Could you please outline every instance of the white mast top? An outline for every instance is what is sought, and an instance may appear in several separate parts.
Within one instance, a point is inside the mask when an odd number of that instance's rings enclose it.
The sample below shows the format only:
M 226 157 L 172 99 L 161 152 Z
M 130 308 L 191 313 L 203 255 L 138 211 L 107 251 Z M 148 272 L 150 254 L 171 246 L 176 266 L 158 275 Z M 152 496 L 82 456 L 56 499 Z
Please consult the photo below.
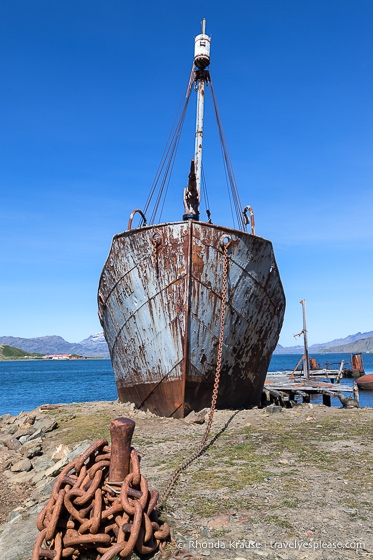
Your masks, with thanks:
M 210 46 L 211 38 L 205 34 L 206 21 L 205 17 L 202 21 L 202 34 L 197 35 L 195 38 L 194 61 L 195 66 L 199 69 L 205 69 L 210 63 Z
M 194 60 L 195 69 L 194 70 L 194 81 L 196 85 L 197 97 L 196 124 L 194 158 L 190 170 L 188 188 L 184 190 L 184 198 L 185 212 L 184 219 L 190 219 L 199 220 L 200 192 L 202 164 L 202 152 L 203 130 L 205 83 L 210 82 L 210 75 L 208 70 L 205 70 L 210 63 L 210 46 L 211 38 L 205 34 L 206 22 L 205 17 L 202 21 L 202 33 L 195 37 Z

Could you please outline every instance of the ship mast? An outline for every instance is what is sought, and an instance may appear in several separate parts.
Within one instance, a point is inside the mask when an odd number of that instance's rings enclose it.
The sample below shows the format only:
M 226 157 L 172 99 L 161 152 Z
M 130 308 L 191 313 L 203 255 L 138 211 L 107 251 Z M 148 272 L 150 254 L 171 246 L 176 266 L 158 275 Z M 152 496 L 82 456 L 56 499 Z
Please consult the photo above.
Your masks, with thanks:
M 203 131 L 205 86 L 210 80 L 210 71 L 205 69 L 210 65 L 210 44 L 211 38 L 205 34 L 206 21 L 205 17 L 202 21 L 202 33 L 195 37 L 194 62 L 194 68 L 192 72 L 194 86 L 197 92 L 196 126 L 194 158 L 191 162 L 188 185 L 184 192 L 184 201 L 185 213 L 183 217 L 184 220 L 199 220 L 200 210 L 200 194 L 202 167 L 202 153 Z

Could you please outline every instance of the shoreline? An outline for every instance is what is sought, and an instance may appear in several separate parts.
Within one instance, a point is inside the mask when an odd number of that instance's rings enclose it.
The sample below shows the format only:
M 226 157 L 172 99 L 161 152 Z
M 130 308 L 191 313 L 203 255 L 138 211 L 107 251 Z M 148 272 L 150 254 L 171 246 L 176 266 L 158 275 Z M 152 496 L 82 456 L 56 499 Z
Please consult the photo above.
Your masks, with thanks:
M 21 361 L 22 362 L 28 361 L 33 362 L 37 361 L 46 362 L 68 362 L 70 361 L 77 362 L 89 360 L 90 361 L 98 360 L 101 361 L 106 360 L 110 361 L 110 357 L 107 358 L 103 357 L 83 357 L 81 358 L 77 358 L 69 359 L 71 358 L 62 359 L 40 358 L 0 358 L 0 362 L 17 362 Z
M 363 556 L 373 549 L 373 538 L 371 526 L 373 519 L 373 488 L 371 480 L 373 457 L 373 408 L 347 409 L 307 404 L 274 413 L 265 408 L 236 411 L 222 410 L 216 411 L 210 437 L 214 442 L 203 455 L 182 473 L 165 506 L 163 517 L 171 525 L 175 540 L 193 556 L 210 556 L 215 559 L 260 558 L 326 558 L 322 549 L 294 551 L 288 546 L 286 552 L 271 548 L 271 543 L 312 542 L 365 542 L 359 554 Z M 163 492 L 172 471 L 197 449 L 205 429 L 205 424 L 189 424 L 185 421 L 157 417 L 116 401 L 94 401 L 87 403 L 77 403 L 24 413 L 15 418 L 22 423 L 32 414 L 56 425 L 41 439 L 42 454 L 30 459 L 36 466 L 44 461 L 54 462 L 51 458 L 57 447 L 70 450 L 84 442 L 83 447 L 102 437 L 108 437 L 110 420 L 123 415 L 132 418 L 136 424 L 133 444 L 142 456 L 141 468 L 151 487 Z M 28 526 L 34 535 L 37 511 L 50 493 L 55 476 L 43 478 L 44 472 L 34 468 L 24 473 L 11 473 L 8 458 L 8 468 L 4 469 L 4 448 L 0 449 L 0 461 L 5 487 L 1 489 L 2 523 L 11 515 L 13 520 L 0 526 L 0 553 L 15 534 L 24 534 Z M 33 536 L 25 552 L 18 541 L 13 557 L 7 553 L 7 560 L 30 559 Z M 342 558 L 340 549 L 328 549 L 328 558 Z M 260 548 L 245 548 L 245 541 L 260 543 Z M 220 543 L 236 542 L 238 547 L 223 547 Z M 14 417 L 11 424 L 0 423 L 1 430 L 15 423 Z M 19 505 L 9 505 L 13 498 Z

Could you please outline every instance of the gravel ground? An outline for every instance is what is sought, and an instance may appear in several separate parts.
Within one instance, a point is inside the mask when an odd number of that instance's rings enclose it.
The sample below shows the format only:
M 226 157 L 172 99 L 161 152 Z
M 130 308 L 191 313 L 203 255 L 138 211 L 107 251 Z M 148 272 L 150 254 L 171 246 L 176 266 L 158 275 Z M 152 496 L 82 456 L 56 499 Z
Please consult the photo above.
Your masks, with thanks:
M 372 469 L 373 409 L 339 409 L 310 404 L 271 413 L 271 408 L 216 412 L 210 438 L 212 442 L 204 453 L 181 476 L 163 507 L 162 516 L 171 525 L 175 543 L 168 548 L 174 558 L 205 558 L 241 560 L 251 558 L 286 559 L 344 559 L 373 557 L 373 490 Z M 136 423 L 133 445 L 142 456 L 141 468 L 150 486 L 162 492 L 174 470 L 197 449 L 206 425 L 189 424 L 184 421 L 156 417 L 119 403 L 97 402 L 67 405 L 41 413 L 57 421 L 57 428 L 46 434 L 43 446 L 44 457 L 50 456 L 61 443 L 69 449 L 83 440 L 93 441 L 109 434 L 110 420 L 123 416 L 132 418 Z M 32 482 L 16 483 L 4 472 L 9 470 L 9 461 L 3 460 L 6 454 L 0 451 L 0 521 L 0 559 L 9 560 L 31 557 L 32 542 L 19 548 L 19 554 L 11 557 L 4 552 L 7 534 L 22 533 L 22 523 L 32 524 L 36 509 L 47 499 Z M 20 515 L 9 524 L 4 522 L 15 516 L 16 505 Z

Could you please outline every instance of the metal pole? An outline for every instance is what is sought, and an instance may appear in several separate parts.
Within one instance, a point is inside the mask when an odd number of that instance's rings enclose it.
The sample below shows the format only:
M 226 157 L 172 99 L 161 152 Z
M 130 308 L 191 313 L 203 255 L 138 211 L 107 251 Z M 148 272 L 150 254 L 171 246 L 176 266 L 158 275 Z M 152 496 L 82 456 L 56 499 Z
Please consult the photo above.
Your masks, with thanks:
M 111 446 L 111 453 L 109 473 L 109 481 L 112 483 L 122 482 L 129 473 L 129 467 L 132 437 L 135 426 L 135 422 L 128 418 L 117 418 L 111 422 L 110 426 Z
M 195 145 L 195 157 L 194 157 L 196 181 L 196 187 L 198 195 L 198 205 L 200 200 L 201 175 L 202 167 L 202 149 L 203 133 L 204 111 L 205 86 L 206 76 L 204 70 L 209 63 L 209 56 L 208 61 L 201 65 L 197 61 L 196 63 L 199 68 L 202 69 L 202 76 L 197 79 L 197 99 L 196 122 Z M 205 36 L 206 26 L 206 20 L 204 17 L 201 23 L 202 23 L 202 36 Z
M 195 164 L 196 186 L 198 194 L 198 200 L 200 200 L 201 171 L 202 169 L 202 152 L 203 130 L 204 108 L 205 86 L 205 82 L 204 78 L 198 79 L 197 98 L 196 125 L 195 142 L 195 156 L 194 158 Z
M 307 379 L 309 379 L 310 375 L 309 370 L 309 364 L 308 343 L 307 333 L 306 316 L 306 300 L 301 300 L 300 303 L 302 304 L 303 312 L 303 325 L 304 347 L 305 358 L 304 363 L 304 374 Z

